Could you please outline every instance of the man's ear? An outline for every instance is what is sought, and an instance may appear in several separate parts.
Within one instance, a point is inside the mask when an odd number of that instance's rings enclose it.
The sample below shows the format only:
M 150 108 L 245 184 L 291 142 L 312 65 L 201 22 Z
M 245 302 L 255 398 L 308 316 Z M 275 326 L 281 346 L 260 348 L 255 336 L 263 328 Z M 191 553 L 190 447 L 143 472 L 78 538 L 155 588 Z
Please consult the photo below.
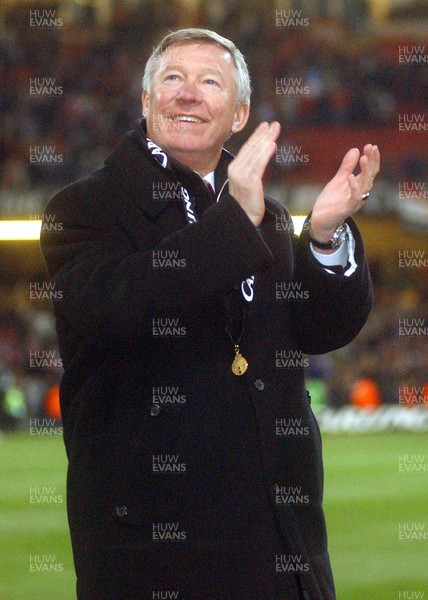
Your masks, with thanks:
M 143 90 L 142 95 L 142 113 L 145 118 L 147 116 L 147 112 L 148 98 L 149 98 L 148 94 L 146 90 Z
M 248 120 L 249 116 L 250 108 L 248 104 L 239 104 L 236 110 L 233 122 L 231 128 L 231 133 L 236 133 L 242 130 L 245 126 Z

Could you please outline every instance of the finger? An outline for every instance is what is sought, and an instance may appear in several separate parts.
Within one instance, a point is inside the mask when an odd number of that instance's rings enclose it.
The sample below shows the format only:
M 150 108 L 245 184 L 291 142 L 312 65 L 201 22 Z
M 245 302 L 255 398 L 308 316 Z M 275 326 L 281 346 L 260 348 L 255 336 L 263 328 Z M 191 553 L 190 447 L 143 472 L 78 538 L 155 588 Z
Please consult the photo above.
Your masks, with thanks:
M 248 162 L 258 162 L 265 152 L 269 152 L 270 157 L 276 148 L 276 141 L 279 135 L 280 131 L 280 125 L 278 122 L 274 122 L 269 125 L 269 127 L 257 141 L 251 149 L 246 155 Z
M 367 159 L 367 164 L 370 170 L 374 173 L 375 167 L 375 160 L 374 147 L 372 144 L 368 144 L 364 147 L 362 157 L 365 156 Z
M 279 122 L 275 121 L 274 120 L 271 124 L 270 122 L 269 131 L 269 136 L 272 141 L 276 141 L 278 138 L 281 130 L 281 126 Z
M 372 144 L 366 144 L 363 149 L 363 153 L 369 157 L 373 155 L 374 147 Z
M 338 170 L 336 175 L 340 177 L 348 177 L 354 170 L 358 163 L 360 155 L 358 148 L 352 148 L 346 153 Z
M 244 158 L 257 152 L 260 145 L 270 141 L 274 141 L 278 138 L 280 131 L 280 124 L 275 121 L 270 124 L 266 122 L 262 122 L 256 129 L 247 141 L 242 147 L 238 154 Z
M 379 149 L 377 145 L 374 146 L 374 151 L 376 162 L 378 169 L 380 169 L 380 153 Z
M 364 201 L 362 197 L 362 191 L 358 179 L 355 175 L 351 174 L 348 177 L 348 181 L 351 193 L 351 203 L 353 204 L 355 212 L 364 205 Z
M 261 122 L 257 127 L 251 135 L 243 145 L 239 151 L 243 153 L 250 152 L 252 148 L 256 145 L 266 132 L 269 128 L 269 124 L 266 122 Z
M 375 176 L 379 173 L 380 169 L 380 154 L 379 149 L 376 145 L 374 146 L 373 147 L 373 165 L 375 173 Z
M 267 128 L 263 128 L 262 130 L 256 138 L 250 141 L 248 145 L 246 143 L 246 152 L 242 155 L 247 158 L 252 157 L 256 157 L 269 146 L 272 141 L 276 141 L 279 135 L 280 131 L 280 125 L 278 122 L 274 122 L 269 124 Z
M 253 149 L 252 153 L 247 156 L 242 162 L 237 165 L 241 174 L 246 176 L 247 182 L 251 180 L 262 178 L 268 163 L 274 154 L 277 147 L 275 141 L 265 140 L 263 144 L 258 144 L 257 147 Z
M 364 154 L 367 158 L 369 162 L 369 166 L 373 177 L 379 172 L 380 166 L 380 155 L 378 147 L 376 145 L 368 144 L 364 148 Z
M 374 179 L 379 171 L 380 165 L 380 156 L 378 148 L 370 144 L 369 144 L 364 147 L 364 153 L 360 159 L 360 167 L 361 171 L 357 178 L 361 190 L 364 193 L 372 189 Z
M 278 121 L 273 121 L 270 123 L 265 122 L 263 125 L 266 125 L 258 133 L 256 142 L 266 138 L 275 141 L 279 135 L 281 127 Z
M 368 191 L 372 188 L 374 176 L 374 171 L 371 164 L 370 160 L 367 155 L 363 155 L 360 160 L 360 173 L 357 178 L 362 194 Z
M 261 177 L 265 170 L 267 164 L 276 150 L 276 145 L 275 141 L 278 137 L 280 132 L 280 124 L 277 122 L 272 122 L 267 129 L 263 128 L 261 134 L 257 137 L 255 142 L 245 148 L 243 146 L 236 159 L 236 165 L 242 172 L 246 171 L 254 177 Z
M 245 160 L 247 156 L 251 154 L 252 150 L 257 144 L 259 140 L 263 134 L 263 132 L 267 130 L 269 126 L 267 122 L 261 122 L 256 128 L 251 135 L 247 140 L 242 146 L 235 157 L 234 161 L 239 162 Z

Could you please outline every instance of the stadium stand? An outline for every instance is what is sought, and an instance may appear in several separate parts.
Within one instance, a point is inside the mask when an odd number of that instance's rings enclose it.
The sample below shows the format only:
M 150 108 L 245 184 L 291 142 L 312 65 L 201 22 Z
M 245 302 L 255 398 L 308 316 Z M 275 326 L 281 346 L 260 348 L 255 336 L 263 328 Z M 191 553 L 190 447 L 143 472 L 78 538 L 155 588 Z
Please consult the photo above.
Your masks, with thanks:
M 242 10 L 241 2 L 193 3 L 196 8 L 173 1 L 160 3 L 147 0 L 139 3 L 111 3 L 109 14 L 99 14 L 90 3 L 69 8 L 62 4 L 42 5 L 54 11 L 57 27 L 29 26 L 29 3 L 5 2 L 0 15 L 4 26 L 0 33 L 0 107 L 2 111 L 0 217 L 30 218 L 42 212 L 47 199 L 55 190 L 98 167 L 139 115 L 142 67 L 157 40 L 168 30 L 191 25 L 212 28 L 233 39 L 247 56 L 253 83 L 252 117 L 246 132 L 262 119 L 278 119 L 284 126 L 279 146 L 298 147 L 309 153 L 307 162 L 274 161 L 269 170 L 268 187 L 294 210 L 306 210 L 305 199 L 332 176 L 345 149 L 369 140 L 380 144 L 384 160 L 382 180 L 373 192 L 373 203 L 367 207 L 366 219 L 382 230 L 381 218 L 392 215 L 396 223 L 410 218 L 398 193 L 400 182 L 428 181 L 428 135 L 419 133 L 404 135 L 399 128 L 400 114 L 424 114 L 428 98 L 428 71 L 421 50 L 418 64 L 402 64 L 400 58 L 415 40 L 396 24 L 403 16 L 400 8 L 390 14 L 388 27 L 378 27 L 367 17 L 369 2 L 344 3 L 346 10 L 340 15 L 330 12 L 328 2 L 318 2 L 307 14 L 312 27 L 278 27 L 273 16 L 274 2 L 251 2 L 252 10 Z M 428 347 L 425 335 L 399 336 L 399 319 L 423 320 L 428 313 L 427 268 L 397 269 L 398 239 L 385 255 L 378 235 L 367 236 L 377 301 L 367 326 L 351 345 L 333 354 L 311 358 L 307 375 L 327 386 L 320 393 L 329 406 L 365 403 L 356 399 L 356 382 L 368 381 L 377 394 L 375 403 L 400 403 L 398 389 L 428 386 Z M 34 246 L 15 254 L 16 267 L 3 274 L 0 284 L 0 427 L 9 428 L 29 417 L 44 414 L 47 398 L 59 380 L 61 372 L 49 303 L 30 299 L 29 284 L 43 277 L 41 256 L 34 265 Z M 58 160 L 45 165 L 29 160 L 30 147 L 54 147 Z M 413 222 L 422 232 L 416 243 L 426 248 L 428 201 L 420 195 L 421 210 Z M 29 355 L 41 348 L 57 359 L 45 365 L 30 366 Z M 245 134 L 231 141 L 230 149 L 235 152 L 245 138 Z M 416 1 L 404 16 L 421 15 Z M 9 256 L 0 244 L 0 257 Z M 428 404 L 425 391 L 419 404 Z M 355 11 L 360 11 L 356 29 Z

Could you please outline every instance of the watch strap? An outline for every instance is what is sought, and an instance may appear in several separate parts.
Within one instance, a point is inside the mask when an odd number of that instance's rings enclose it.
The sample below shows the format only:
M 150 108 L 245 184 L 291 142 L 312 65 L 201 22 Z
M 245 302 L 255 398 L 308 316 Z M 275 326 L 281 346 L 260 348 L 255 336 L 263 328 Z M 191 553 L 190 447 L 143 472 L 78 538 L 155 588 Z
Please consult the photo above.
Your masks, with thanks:
M 309 232 L 310 226 L 311 212 L 305 221 L 303 230 L 307 232 L 307 235 L 309 240 L 315 248 L 326 250 L 333 250 L 339 247 L 344 240 L 346 233 L 347 229 L 345 223 L 340 224 L 334 231 L 331 239 L 327 242 L 321 242 L 312 237 Z

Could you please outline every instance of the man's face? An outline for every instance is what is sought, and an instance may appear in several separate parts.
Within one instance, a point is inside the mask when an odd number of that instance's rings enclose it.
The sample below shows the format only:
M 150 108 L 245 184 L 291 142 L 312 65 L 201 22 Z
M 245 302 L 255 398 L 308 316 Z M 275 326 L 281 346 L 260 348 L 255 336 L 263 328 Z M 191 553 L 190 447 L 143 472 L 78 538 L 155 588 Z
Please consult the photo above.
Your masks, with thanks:
M 147 119 L 147 131 L 150 138 L 172 156 L 196 170 L 208 172 L 216 167 L 222 146 L 230 134 L 242 130 L 248 118 L 249 106 L 236 103 L 235 65 L 232 57 L 227 50 L 211 43 L 183 43 L 172 45 L 162 55 L 152 81 L 150 95 L 143 91 L 143 114 Z

